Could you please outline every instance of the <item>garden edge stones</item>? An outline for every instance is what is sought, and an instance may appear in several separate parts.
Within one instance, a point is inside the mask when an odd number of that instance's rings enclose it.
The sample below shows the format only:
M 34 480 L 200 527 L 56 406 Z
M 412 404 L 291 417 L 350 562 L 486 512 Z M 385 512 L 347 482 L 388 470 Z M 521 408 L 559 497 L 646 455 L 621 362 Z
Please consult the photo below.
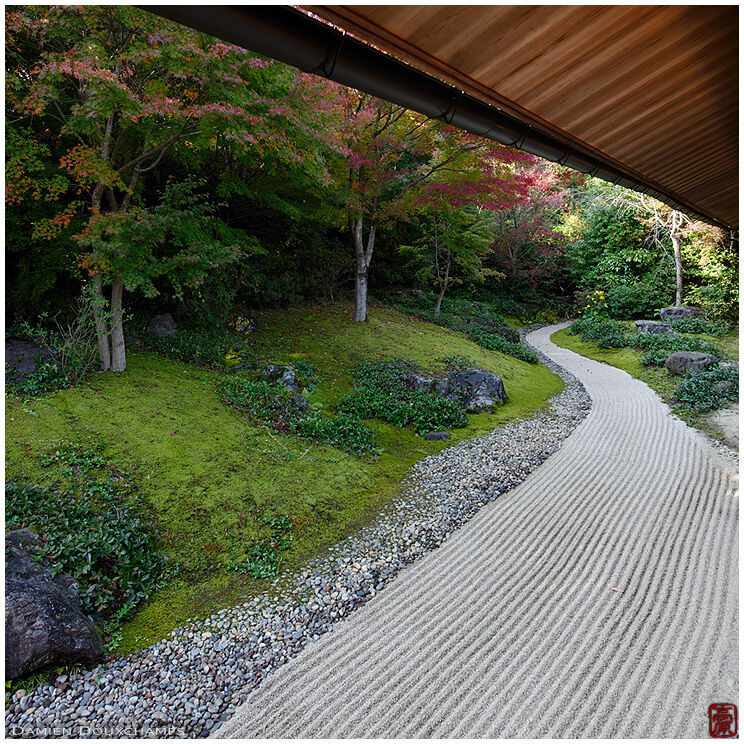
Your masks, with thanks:
M 219 611 L 205 620 L 173 630 L 165 639 L 126 658 L 116 659 L 88 671 L 80 670 L 12 697 L 6 708 L 6 734 L 12 737 L 200 737 L 215 732 L 265 677 L 385 587 L 401 569 L 442 544 L 452 532 L 469 520 L 481 507 L 523 482 L 526 476 L 553 454 L 588 413 L 592 402 L 581 384 L 556 364 L 540 355 L 542 363 L 563 378 L 567 386 L 549 401 L 549 406 L 482 436 L 451 446 L 414 464 L 397 499 L 373 523 L 338 544 L 299 571 L 287 571 L 272 583 L 272 589 L 241 605 Z M 522 331 L 522 340 L 536 325 Z

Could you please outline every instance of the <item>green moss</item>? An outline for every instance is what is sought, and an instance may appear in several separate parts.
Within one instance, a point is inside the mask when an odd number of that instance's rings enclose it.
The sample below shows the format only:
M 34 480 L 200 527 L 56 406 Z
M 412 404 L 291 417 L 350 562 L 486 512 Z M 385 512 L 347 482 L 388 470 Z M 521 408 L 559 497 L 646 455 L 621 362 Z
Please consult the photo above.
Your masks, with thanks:
M 329 407 L 352 386 L 352 368 L 363 359 L 406 357 L 428 367 L 445 354 L 462 353 L 503 378 L 510 401 L 492 414 L 472 415 L 467 429 L 453 430 L 450 442 L 428 441 L 412 432 L 373 420 L 383 452 L 378 459 L 360 459 L 336 449 L 259 428 L 219 401 L 213 384 L 220 374 L 143 353 L 130 353 L 126 373 L 95 375 L 88 384 L 29 402 L 9 396 L 6 402 L 6 475 L 36 482 L 45 476 L 37 462 L 40 453 L 61 441 L 102 440 L 113 460 L 138 467 L 140 492 L 158 522 L 162 547 L 179 574 L 147 601 L 136 617 L 125 625 L 119 651 L 129 651 L 153 642 L 190 618 L 203 616 L 266 589 L 267 584 L 230 571 L 226 567 L 245 558 L 247 547 L 267 534 L 261 518 L 283 514 L 293 519 L 292 546 L 283 556 L 287 566 L 298 566 L 370 521 L 396 494 L 412 463 L 451 444 L 478 435 L 535 410 L 563 387 L 559 378 L 545 368 L 482 349 L 459 334 L 382 307 L 372 306 L 368 323 L 354 324 L 349 302 L 260 313 L 258 330 L 248 341 L 268 363 L 312 362 L 321 380 L 312 399 Z

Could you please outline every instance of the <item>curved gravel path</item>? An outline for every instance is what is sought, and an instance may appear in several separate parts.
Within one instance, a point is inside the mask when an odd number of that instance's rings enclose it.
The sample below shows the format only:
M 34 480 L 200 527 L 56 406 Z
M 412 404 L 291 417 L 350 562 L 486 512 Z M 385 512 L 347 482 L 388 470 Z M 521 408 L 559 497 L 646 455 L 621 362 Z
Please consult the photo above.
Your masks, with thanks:
M 673 417 L 650 388 L 619 370 L 586 359 L 554 345 L 548 337 L 563 324 L 531 332 L 529 342 L 577 377 L 594 401 L 591 412 L 560 450 L 516 488 L 485 506 L 441 546 L 404 570 L 388 588 L 267 678 L 216 734 L 220 737 L 312 738 L 567 737 L 707 737 L 707 708 L 713 702 L 737 702 L 737 494 L 735 473 L 701 435 Z

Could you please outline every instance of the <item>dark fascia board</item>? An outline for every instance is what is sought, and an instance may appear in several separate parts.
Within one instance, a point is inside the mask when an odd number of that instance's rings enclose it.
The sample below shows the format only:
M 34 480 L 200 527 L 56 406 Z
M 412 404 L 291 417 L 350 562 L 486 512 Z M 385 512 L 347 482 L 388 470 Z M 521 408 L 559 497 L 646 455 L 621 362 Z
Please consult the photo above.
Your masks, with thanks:
M 673 207 L 725 228 L 729 227 L 657 183 L 611 160 L 577 148 L 562 140 L 558 135 L 538 130 L 510 115 L 340 31 L 331 26 L 289 6 L 237 6 L 154 5 L 138 7 L 289 65 L 373 95 L 453 126 L 624 187 L 649 194 Z

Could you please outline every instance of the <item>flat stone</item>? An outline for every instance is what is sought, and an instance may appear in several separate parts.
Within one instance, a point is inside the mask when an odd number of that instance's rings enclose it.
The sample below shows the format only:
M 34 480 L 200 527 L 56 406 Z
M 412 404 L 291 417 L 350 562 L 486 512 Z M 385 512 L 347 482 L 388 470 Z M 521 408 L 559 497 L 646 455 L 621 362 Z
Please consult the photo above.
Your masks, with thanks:
M 689 372 L 701 371 L 718 362 L 718 358 L 713 355 L 700 352 L 682 351 L 678 351 L 670 355 L 665 362 L 665 366 L 670 373 L 680 375 Z

